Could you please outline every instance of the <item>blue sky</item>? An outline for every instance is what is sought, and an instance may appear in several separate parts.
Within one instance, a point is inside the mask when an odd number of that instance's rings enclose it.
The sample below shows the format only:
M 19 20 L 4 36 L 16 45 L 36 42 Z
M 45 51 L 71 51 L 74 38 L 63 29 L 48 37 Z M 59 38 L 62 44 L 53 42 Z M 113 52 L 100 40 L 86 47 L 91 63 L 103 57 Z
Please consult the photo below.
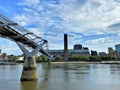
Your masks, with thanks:
M 63 49 L 63 37 L 64 33 L 68 33 L 69 44 L 69 48 L 73 48 L 74 43 L 75 44 L 81 44 L 86 47 L 87 47 L 91 50 L 96 50 L 100 52 L 102 51 L 106 52 L 108 51 L 108 47 L 114 47 L 115 44 L 119 44 L 120 42 L 120 0 L 0 0 L 0 13 L 11 19 L 16 22 L 20 25 L 33 32 L 39 36 L 43 37 L 43 38 L 48 40 L 49 44 L 49 49 Z M 0 48 L 1 48 L 3 52 L 5 52 L 9 54 L 20 54 L 22 53 L 15 43 L 6 39 L 0 38 Z

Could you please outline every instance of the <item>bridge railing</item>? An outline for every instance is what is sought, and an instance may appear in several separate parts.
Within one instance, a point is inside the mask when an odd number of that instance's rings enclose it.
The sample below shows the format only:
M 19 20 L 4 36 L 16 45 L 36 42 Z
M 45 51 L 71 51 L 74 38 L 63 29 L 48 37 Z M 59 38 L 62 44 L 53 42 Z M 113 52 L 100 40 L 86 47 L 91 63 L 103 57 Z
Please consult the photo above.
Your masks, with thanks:
M 0 34 L 2 37 L 2 35 L 7 38 L 10 39 L 11 39 L 16 42 L 19 42 L 23 44 L 28 45 L 28 47 L 34 48 L 40 44 L 41 43 L 46 42 L 45 46 L 47 44 L 47 40 L 43 39 L 35 34 L 27 30 L 21 26 L 17 24 L 11 20 L 1 14 L 0 15 L 0 24 L 3 24 L 3 26 L 4 27 L 0 28 L 1 30 Z M 46 55 L 51 58 L 51 55 L 42 48 L 40 51 L 42 53 Z M 16 35 L 14 36 L 12 36 L 8 35 L 10 36 L 6 36 L 10 33 L 9 32 L 14 34 L 12 35 Z M 4 36 L 3 34 L 4 32 Z
M 31 40 L 37 43 L 43 41 L 41 40 L 45 40 L 43 39 L 40 37 L 39 37 L 33 33 L 29 31 L 21 26 L 17 24 L 18 25 L 14 25 L 15 22 L 14 22 L 1 14 L 0 15 L 0 21 L 4 24 L 8 24 L 9 29 L 10 28 L 18 32 L 18 34 L 19 32 L 21 36 L 25 36 L 26 37 L 30 39 L 28 40 Z M 13 25 L 9 25 L 11 23 L 13 23 Z

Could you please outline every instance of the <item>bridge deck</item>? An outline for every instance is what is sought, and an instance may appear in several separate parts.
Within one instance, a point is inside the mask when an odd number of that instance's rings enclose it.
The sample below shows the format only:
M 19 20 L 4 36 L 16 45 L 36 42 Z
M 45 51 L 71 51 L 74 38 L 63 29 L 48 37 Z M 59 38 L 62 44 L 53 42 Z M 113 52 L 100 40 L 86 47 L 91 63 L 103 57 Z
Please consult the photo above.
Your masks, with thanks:
M 47 45 L 47 40 L 45 40 L 40 37 L 39 37 L 33 33 L 25 29 L 17 24 L 17 25 L 13 25 L 15 24 L 16 24 L 16 23 L 12 21 L 4 16 L 0 14 L 0 36 L 6 38 L 7 38 L 13 41 L 22 43 L 23 45 L 27 45 L 28 47 L 32 47 L 33 49 L 37 46 L 39 46 L 37 45 L 43 42 L 46 42 Z M 52 56 L 48 53 L 42 48 L 40 51 L 42 53 L 48 56 L 49 57 L 50 57 Z

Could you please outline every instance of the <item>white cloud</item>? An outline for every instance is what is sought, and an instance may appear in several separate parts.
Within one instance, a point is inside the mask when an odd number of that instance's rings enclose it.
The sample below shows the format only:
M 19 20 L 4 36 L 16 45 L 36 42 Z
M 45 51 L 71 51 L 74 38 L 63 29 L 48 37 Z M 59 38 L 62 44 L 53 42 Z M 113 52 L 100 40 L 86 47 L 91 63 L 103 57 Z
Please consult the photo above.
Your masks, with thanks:
M 76 7 L 76 4 L 66 3 L 68 4 L 63 3 L 62 8 L 58 7 L 58 11 L 60 11 L 60 12 L 59 16 L 63 18 L 66 23 L 65 25 L 68 29 L 72 27 L 74 31 L 78 32 L 82 32 L 82 34 L 85 30 L 86 32 L 86 29 L 91 28 L 96 28 L 96 33 L 93 34 L 96 34 L 98 32 L 102 32 L 99 30 L 103 29 L 104 31 L 107 27 L 107 26 L 116 22 L 120 21 L 120 16 L 119 12 L 120 8 L 118 3 L 117 3 L 112 0 L 109 1 L 109 2 L 106 0 L 91 0 L 93 1 L 88 1 L 84 6 L 80 7 L 81 6 Z M 97 3 L 100 5 L 96 8 L 95 9 L 95 4 Z M 89 31 L 87 34 L 91 34 Z M 71 21 L 72 21 L 72 23 L 68 23 Z M 72 0 L 75 1 L 77 0 Z M 106 32 L 107 34 L 107 31 Z
M 44 34 L 43 30 L 42 30 L 38 28 L 27 28 L 27 31 L 28 29 L 31 33 L 32 32 L 38 36 L 42 37 Z
M 2 53 L 7 53 L 7 54 L 14 54 L 14 55 L 19 55 L 19 54 L 22 54 L 21 50 L 19 48 L 15 42 L 6 39 L 8 39 L 0 38 L 0 43 L 2 43 L 2 44 L 0 44 L 0 49 L 2 49 Z M 16 52 L 16 51 L 19 51 L 19 52 Z M 4 44 L 3 43 L 4 43 Z
M 104 43 L 105 42 L 105 38 L 101 38 L 97 39 L 91 40 L 86 41 L 86 43 L 97 44 Z
M 23 0 L 23 2 L 19 2 L 19 5 L 31 6 L 35 6 L 39 4 L 40 2 L 40 0 Z
M 115 39 L 112 35 L 111 37 L 108 37 L 95 39 L 85 41 L 85 44 L 88 45 L 89 50 L 97 50 L 99 52 L 108 52 L 108 47 L 113 47 L 114 49 L 114 45 L 118 44 L 118 41 L 116 39 L 116 37 Z
M 109 32 L 110 33 L 120 33 L 120 22 L 116 23 L 109 25 L 107 29 Z
M 120 20 L 119 9 L 120 11 L 119 3 L 114 1 L 115 0 L 110 0 L 109 2 L 106 0 L 94 0 L 86 1 L 88 0 L 82 1 L 84 0 L 77 1 L 79 0 L 66 1 L 68 0 L 63 1 L 61 0 L 61 3 L 56 5 L 54 4 L 44 3 L 40 3 L 42 2 L 38 0 L 30 1 L 32 0 L 25 0 L 22 2 L 20 2 L 24 9 L 26 13 L 23 12 L 24 15 L 31 21 L 31 20 L 35 22 L 42 23 L 44 23 L 40 25 L 45 25 L 47 21 L 47 26 L 53 25 L 55 21 L 52 17 L 57 16 L 64 20 L 58 25 L 55 26 L 61 27 L 59 26 L 66 28 L 66 29 L 70 29 L 72 26 L 72 30 L 75 30 L 77 32 L 83 32 L 87 29 L 85 28 L 93 28 L 93 27 L 97 29 L 96 33 L 98 30 L 99 29 L 103 29 L 107 27 L 107 26 L 116 22 L 119 22 Z M 37 7 L 32 7 L 31 4 L 33 5 L 34 3 L 36 6 Z M 43 2 L 48 2 L 46 1 L 41 1 Z M 23 17 L 22 21 L 24 19 Z M 35 8 L 38 7 L 40 8 Z M 33 18 L 34 16 L 34 20 Z M 29 7 L 26 7 L 27 6 Z M 31 13 L 33 14 L 30 14 Z M 22 16 L 21 17 L 22 19 Z M 26 21 L 26 18 L 25 19 Z
M 9 9 L 2 6 L 0 6 L 0 9 L 4 11 L 9 12 Z
M 27 27 L 32 26 L 30 31 L 34 32 L 35 34 L 40 35 L 42 34 L 42 37 L 48 40 L 50 44 L 52 44 L 52 42 L 58 43 L 54 45 L 54 47 L 58 47 L 62 43 L 63 38 L 63 34 L 65 33 L 72 34 L 69 32 L 74 32 L 81 33 L 86 36 L 93 35 L 97 35 L 113 33 L 120 33 L 120 31 L 117 27 L 117 32 L 112 29 L 108 29 L 109 26 L 120 22 L 120 12 L 119 14 L 120 8 L 120 3 L 115 1 L 115 0 L 73 0 L 70 1 L 68 0 L 60 0 L 60 1 L 57 5 L 56 3 L 55 5 L 55 0 L 53 0 L 54 2 L 48 2 L 44 0 L 32 0 L 34 1 L 28 0 L 24 0 L 21 2 L 19 2 L 20 7 L 22 7 L 23 12 L 22 10 L 21 14 L 15 14 L 14 20 L 21 24 L 22 26 L 26 26 Z M 110 45 L 114 45 L 112 44 L 117 42 L 113 40 L 115 39 L 107 36 L 106 37 L 93 39 L 94 40 L 82 41 L 87 45 L 89 45 L 90 42 L 93 46 L 95 44 L 99 45 L 99 44 L 103 45 L 106 43 L 113 43 Z M 70 37 L 69 40 L 71 44 L 79 43 L 81 42 L 83 37 L 79 35 L 75 34 L 73 34 L 73 37 Z M 46 33 L 50 35 L 45 35 Z
M 114 39 L 110 37 L 106 37 L 105 38 L 101 38 L 90 40 L 88 40 L 85 42 L 93 45 L 96 45 L 101 44 L 110 43 L 114 41 Z
M 25 15 L 21 14 L 21 15 L 16 14 L 13 19 L 15 20 L 13 21 L 16 21 L 19 25 L 24 26 L 30 25 L 29 24 L 29 20 L 30 22 L 29 15 Z

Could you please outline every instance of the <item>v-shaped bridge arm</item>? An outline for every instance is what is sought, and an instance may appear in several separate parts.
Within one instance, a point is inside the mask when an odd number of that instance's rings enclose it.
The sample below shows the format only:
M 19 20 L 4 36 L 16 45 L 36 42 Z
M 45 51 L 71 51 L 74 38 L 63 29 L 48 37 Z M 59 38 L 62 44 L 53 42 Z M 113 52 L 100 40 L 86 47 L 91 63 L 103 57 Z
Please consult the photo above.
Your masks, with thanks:
M 17 44 L 26 56 L 31 57 L 36 55 L 42 47 L 46 42 L 43 42 L 40 44 L 33 50 L 31 52 L 24 47 L 24 45 L 18 42 L 16 42 Z

